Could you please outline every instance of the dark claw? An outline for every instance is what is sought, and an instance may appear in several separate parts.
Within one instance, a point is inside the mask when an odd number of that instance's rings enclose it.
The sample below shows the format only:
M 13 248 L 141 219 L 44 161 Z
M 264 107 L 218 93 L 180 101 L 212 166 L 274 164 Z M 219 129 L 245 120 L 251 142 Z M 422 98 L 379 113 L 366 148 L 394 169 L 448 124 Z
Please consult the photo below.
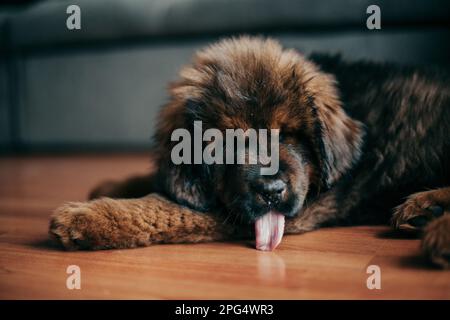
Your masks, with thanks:
M 437 205 L 435 205 L 427 208 L 432 214 L 434 217 L 438 217 L 442 216 L 444 211 L 442 207 Z
M 408 220 L 407 219 L 407 223 L 411 225 L 411 226 L 418 227 L 423 227 L 429 222 L 429 218 L 425 216 L 421 215 L 422 216 L 417 216 L 412 218 Z

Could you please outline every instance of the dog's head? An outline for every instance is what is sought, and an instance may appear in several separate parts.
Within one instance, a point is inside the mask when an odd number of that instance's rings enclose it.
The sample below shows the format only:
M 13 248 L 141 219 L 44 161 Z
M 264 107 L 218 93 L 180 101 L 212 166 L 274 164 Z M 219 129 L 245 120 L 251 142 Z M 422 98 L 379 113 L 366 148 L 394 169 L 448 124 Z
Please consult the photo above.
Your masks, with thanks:
M 158 148 L 160 172 L 165 182 L 164 189 L 172 197 L 179 202 L 200 210 L 205 210 L 215 206 L 223 208 L 238 221 L 251 222 L 272 210 L 287 216 L 293 216 L 299 212 L 308 193 L 329 187 L 347 171 L 359 157 L 362 138 L 361 124 L 349 117 L 341 107 L 333 76 L 322 72 L 314 65 L 294 50 L 283 50 L 277 41 L 243 37 L 236 39 L 224 40 L 197 53 L 192 64 L 181 70 L 180 79 L 170 87 L 171 100 L 162 110 L 155 139 Z M 260 169 L 263 164 L 174 164 L 170 157 L 172 149 L 177 143 L 171 140 L 173 131 L 182 127 L 194 135 L 194 121 L 201 121 L 203 130 L 214 128 L 223 132 L 227 129 L 279 129 L 279 170 L 273 175 L 262 175 Z

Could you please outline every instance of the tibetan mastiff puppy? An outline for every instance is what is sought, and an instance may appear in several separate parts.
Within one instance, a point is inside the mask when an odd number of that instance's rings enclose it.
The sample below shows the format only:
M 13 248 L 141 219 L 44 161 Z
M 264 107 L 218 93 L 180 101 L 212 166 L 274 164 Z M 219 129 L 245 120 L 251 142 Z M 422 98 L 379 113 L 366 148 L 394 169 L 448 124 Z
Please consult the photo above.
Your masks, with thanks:
M 273 250 L 284 234 L 300 233 L 326 226 L 391 223 L 395 228 L 421 234 L 423 250 L 433 262 L 447 268 L 450 264 L 450 109 L 450 79 L 447 71 L 361 62 L 345 62 L 340 57 L 315 55 L 307 58 L 295 50 L 284 49 L 275 40 L 246 37 L 240 37 L 221 41 L 198 52 L 192 63 L 181 70 L 179 80 L 170 86 L 170 101 L 162 108 L 154 140 L 154 154 L 157 170 L 144 177 L 133 177 L 121 182 L 105 182 L 91 192 L 92 201 L 81 203 L 69 203 L 57 209 L 50 222 L 50 235 L 68 249 L 97 249 L 133 247 L 159 243 L 194 242 L 255 237 L 258 250 Z M 182 127 L 192 133 L 194 121 L 202 121 L 203 129 L 279 129 L 279 171 L 274 175 L 260 175 L 261 164 L 174 164 L 171 160 L 171 151 L 175 143 L 172 138 L 173 131 Z

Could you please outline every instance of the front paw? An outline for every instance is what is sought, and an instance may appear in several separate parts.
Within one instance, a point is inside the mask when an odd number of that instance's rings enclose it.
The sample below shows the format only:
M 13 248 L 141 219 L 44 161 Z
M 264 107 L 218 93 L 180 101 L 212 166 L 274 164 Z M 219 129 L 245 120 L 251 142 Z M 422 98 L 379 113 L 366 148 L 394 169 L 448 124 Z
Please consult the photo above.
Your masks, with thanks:
M 433 191 L 426 191 L 413 194 L 401 205 L 396 208 L 391 222 L 396 229 L 407 231 L 417 231 L 421 230 L 434 219 L 443 216 L 444 210 L 433 198 Z
M 91 207 L 90 202 L 70 202 L 56 209 L 50 220 L 49 233 L 50 237 L 68 250 L 89 249 L 93 249 L 95 246 L 95 229 L 92 227 L 98 225 L 97 217 Z
M 422 242 L 422 248 L 425 254 L 429 257 L 432 262 L 441 267 L 446 269 L 450 269 L 450 215 L 446 214 L 446 215 L 439 218 L 433 221 L 425 228 L 424 232 L 424 236 Z

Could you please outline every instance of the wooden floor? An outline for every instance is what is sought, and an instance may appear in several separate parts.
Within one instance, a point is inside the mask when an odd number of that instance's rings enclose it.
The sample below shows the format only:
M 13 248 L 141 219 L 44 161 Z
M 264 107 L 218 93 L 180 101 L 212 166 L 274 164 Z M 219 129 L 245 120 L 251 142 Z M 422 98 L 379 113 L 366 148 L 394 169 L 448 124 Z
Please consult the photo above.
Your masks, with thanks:
M 437 270 L 427 264 L 419 255 L 419 241 L 394 234 L 386 227 L 331 228 L 296 236 L 286 236 L 276 252 L 260 252 L 253 249 L 250 243 L 241 242 L 188 245 L 161 245 L 140 249 L 91 252 L 63 252 L 47 241 L 48 218 L 54 208 L 66 200 L 84 200 L 88 189 L 104 178 L 118 178 L 148 170 L 152 166 L 145 155 L 86 156 L 45 156 L 0 158 L 0 299 L 117 299 L 199 299 L 244 298 L 281 299 L 316 298 L 335 299 L 359 298 L 390 299 L 416 298 L 437 299 L 450 299 L 450 272 Z M 69 290 L 66 286 L 66 267 L 77 264 L 81 270 L 81 290 Z M 381 269 L 381 290 L 369 290 L 366 285 L 367 275 L 366 268 L 370 265 L 378 265 Z

